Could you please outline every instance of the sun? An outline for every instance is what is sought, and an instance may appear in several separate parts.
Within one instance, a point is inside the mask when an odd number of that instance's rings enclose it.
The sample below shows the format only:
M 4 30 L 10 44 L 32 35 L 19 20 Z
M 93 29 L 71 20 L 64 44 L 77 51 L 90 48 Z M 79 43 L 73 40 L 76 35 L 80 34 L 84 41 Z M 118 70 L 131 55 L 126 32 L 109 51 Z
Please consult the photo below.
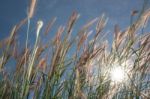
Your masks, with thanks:
M 119 67 L 114 67 L 111 71 L 110 73 L 111 79 L 113 82 L 120 83 L 124 81 L 125 79 L 125 70 L 122 68 L 118 66 Z

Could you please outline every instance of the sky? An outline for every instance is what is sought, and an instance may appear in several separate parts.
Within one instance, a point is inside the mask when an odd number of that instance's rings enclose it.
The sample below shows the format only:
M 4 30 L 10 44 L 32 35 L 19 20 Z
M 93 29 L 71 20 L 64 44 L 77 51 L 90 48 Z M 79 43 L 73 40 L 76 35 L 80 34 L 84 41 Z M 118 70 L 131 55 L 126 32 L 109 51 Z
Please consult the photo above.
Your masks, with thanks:
M 34 17 L 32 19 L 30 23 L 35 25 L 34 23 L 40 19 L 44 21 L 44 23 L 46 23 L 51 19 L 55 17 L 57 17 L 56 24 L 55 22 L 55 27 L 59 26 L 60 25 L 66 25 L 67 21 L 69 17 L 73 11 L 77 11 L 80 15 L 80 19 L 79 19 L 76 27 L 74 28 L 78 28 L 80 27 L 88 21 L 95 18 L 101 16 L 103 13 L 109 19 L 107 24 L 106 27 L 107 30 L 110 31 L 113 29 L 115 24 L 117 24 L 123 29 L 127 27 L 130 23 L 130 15 L 132 10 L 139 10 L 139 12 L 142 8 L 144 0 L 36 0 L 38 1 L 37 4 Z M 0 40 L 8 36 L 13 26 L 27 16 L 27 12 L 29 5 L 29 1 L 31 0 L 0 0 Z M 25 33 L 21 33 L 23 34 L 20 34 L 20 37 L 24 37 Z M 54 35 L 55 31 L 50 34 Z

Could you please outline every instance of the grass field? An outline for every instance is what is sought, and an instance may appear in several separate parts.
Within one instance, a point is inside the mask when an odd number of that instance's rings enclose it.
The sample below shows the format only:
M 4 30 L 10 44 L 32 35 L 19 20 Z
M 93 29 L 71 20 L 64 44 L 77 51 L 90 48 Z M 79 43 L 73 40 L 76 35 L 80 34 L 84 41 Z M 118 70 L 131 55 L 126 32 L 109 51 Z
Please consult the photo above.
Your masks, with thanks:
M 103 15 L 88 22 L 77 31 L 76 36 L 72 36 L 73 30 L 80 15 L 76 12 L 73 12 L 68 21 L 66 26 L 60 26 L 52 39 L 48 39 L 44 44 L 42 41 L 41 35 L 46 37 L 47 36 L 56 20 L 55 18 L 51 20 L 47 26 L 41 19 L 35 24 L 36 30 L 36 39 L 33 46 L 29 43 L 30 23 L 34 14 L 36 0 L 32 0 L 30 7 L 28 15 L 25 19 L 21 20 L 19 24 L 15 25 L 11 31 L 10 36 L 0 41 L 0 99 L 25 99 L 29 98 L 38 99 L 150 99 L 150 33 L 143 31 L 149 21 L 150 13 L 150 9 L 145 10 L 141 12 L 137 19 L 133 22 L 128 27 L 123 30 L 120 30 L 117 24 L 112 32 L 114 36 L 113 39 L 112 44 L 108 43 L 108 39 L 105 32 L 103 30 L 109 21 L 107 21 L 107 18 Z M 23 25 L 27 25 L 26 40 L 22 50 L 17 45 L 19 41 L 17 38 L 18 32 Z M 8 65 L 6 64 L 13 60 L 16 64 L 13 72 L 9 73 L 5 67 Z M 134 10 L 131 14 L 131 19 L 138 13 Z M 41 30 L 45 25 L 47 30 L 41 31 Z

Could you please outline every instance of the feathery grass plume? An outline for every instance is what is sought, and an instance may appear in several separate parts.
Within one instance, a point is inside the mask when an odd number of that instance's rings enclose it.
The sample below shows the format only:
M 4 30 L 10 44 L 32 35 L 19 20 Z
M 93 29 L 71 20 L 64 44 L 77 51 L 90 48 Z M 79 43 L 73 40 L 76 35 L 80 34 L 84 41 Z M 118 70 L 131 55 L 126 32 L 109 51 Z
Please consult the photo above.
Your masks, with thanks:
M 95 23 L 98 19 L 99 18 L 96 18 L 92 20 L 85 24 L 79 32 L 79 34 L 85 31 L 86 30 Z
M 125 39 L 126 37 L 127 36 L 125 32 L 120 31 L 119 27 L 117 26 L 119 25 L 115 25 L 114 30 L 114 43 L 113 41 L 114 45 L 114 49 L 118 50 L 120 45 L 121 45 L 121 42 L 122 44 Z
M 13 52 L 12 50 L 11 56 L 13 56 L 16 60 L 18 56 L 17 49 L 18 51 L 16 41 L 13 45 L 14 47 L 13 48 Z
M 80 16 L 77 12 L 73 12 L 73 13 L 70 18 L 67 26 L 67 30 L 68 36 L 70 34 L 72 30 L 71 30 L 76 21 L 79 17 Z
M 26 23 L 28 19 L 26 18 L 22 20 L 16 25 L 16 32 Z
M 97 36 L 104 28 L 108 20 L 109 19 L 105 19 L 104 20 L 105 16 L 103 13 L 102 17 L 100 17 L 98 22 L 96 26 L 96 35 L 94 36 L 98 37 Z
M 145 27 L 146 26 L 150 16 L 150 9 L 149 9 L 147 10 L 146 10 L 141 19 L 141 23 L 142 27 Z
M 65 27 L 61 26 L 58 28 L 57 34 L 56 32 L 56 37 L 54 39 L 54 44 L 55 42 L 57 46 L 59 44 L 61 40 L 61 36 L 65 29 Z
M 88 37 L 92 32 L 93 31 L 88 32 L 88 28 L 94 24 L 98 19 L 99 18 L 96 18 L 90 21 L 82 27 L 80 31 L 79 30 L 78 35 L 79 39 L 77 45 L 77 51 L 79 51 L 81 46 L 86 40 Z
M 40 31 L 43 26 L 43 21 L 41 20 L 40 19 L 37 23 L 37 29 L 36 34 L 36 38 L 40 37 L 39 36 Z
M 46 67 L 46 58 L 42 58 L 39 62 L 38 67 L 39 68 L 44 71 Z
M 9 51 L 11 46 L 14 42 L 15 35 L 16 27 L 15 25 L 12 30 L 10 35 L 7 40 L 8 40 L 5 51 L 3 53 L 1 57 L 0 72 L 2 70 L 4 66 L 7 62 L 10 57 L 10 55 Z
M 41 44 L 40 44 L 37 50 L 36 57 L 37 58 L 39 58 L 42 53 L 43 52 L 48 48 L 48 44 L 43 45 Z
M 87 39 L 89 35 L 90 36 L 91 35 L 93 31 L 89 31 L 91 32 L 86 33 L 88 32 L 83 33 L 80 38 L 78 44 L 77 43 L 78 49 L 77 47 L 78 51 L 79 51 L 81 47 Z
M 54 24 L 56 20 L 56 17 L 54 18 L 50 21 L 48 23 L 46 29 L 44 33 L 44 35 L 47 35 L 50 30 Z
M 15 37 L 16 25 L 12 30 L 12 31 L 8 40 L 7 51 L 13 42 Z
M 37 0 L 30 0 L 31 3 L 30 4 L 28 16 L 28 18 L 32 18 L 35 10 L 35 5 L 36 7 Z
M 140 42 L 141 46 L 145 47 L 147 44 L 148 43 L 150 42 L 150 35 L 148 35 L 144 36 L 143 39 L 142 37 Z
M 36 36 L 36 40 L 33 51 L 30 62 L 29 61 L 29 65 L 28 69 L 29 67 L 28 72 L 28 81 L 30 79 L 30 75 L 33 67 L 36 56 L 36 55 L 38 48 L 38 44 L 37 46 L 38 42 L 40 31 L 43 25 L 43 21 L 39 20 L 37 23 L 37 27 Z
M 25 57 L 27 61 L 29 58 L 30 50 L 25 48 L 23 51 L 24 52 L 19 53 L 21 54 L 17 53 L 19 54 L 17 58 L 18 58 L 17 61 L 16 66 L 16 70 L 14 75 L 17 76 L 21 76 L 18 74 L 22 73 L 23 69 L 22 71 L 22 67 L 25 63 Z
M 138 30 L 139 30 L 139 28 L 146 26 L 147 23 L 150 16 L 150 9 L 148 9 L 142 13 L 140 17 L 129 29 L 128 33 L 132 33 L 129 35 L 133 35 L 134 32 L 135 34 L 135 29 Z

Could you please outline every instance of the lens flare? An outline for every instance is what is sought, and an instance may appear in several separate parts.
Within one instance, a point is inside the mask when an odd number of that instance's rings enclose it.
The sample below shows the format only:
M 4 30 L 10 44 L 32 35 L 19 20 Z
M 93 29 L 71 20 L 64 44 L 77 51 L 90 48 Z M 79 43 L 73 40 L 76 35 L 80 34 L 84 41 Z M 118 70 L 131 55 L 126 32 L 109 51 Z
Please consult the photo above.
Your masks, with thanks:
M 111 73 L 110 77 L 111 75 L 111 80 L 115 82 L 120 83 L 124 81 L 125 77 L 125 72 L 123 68 L 119 67 L 114 67 L 111 71 L 110 75 Z

